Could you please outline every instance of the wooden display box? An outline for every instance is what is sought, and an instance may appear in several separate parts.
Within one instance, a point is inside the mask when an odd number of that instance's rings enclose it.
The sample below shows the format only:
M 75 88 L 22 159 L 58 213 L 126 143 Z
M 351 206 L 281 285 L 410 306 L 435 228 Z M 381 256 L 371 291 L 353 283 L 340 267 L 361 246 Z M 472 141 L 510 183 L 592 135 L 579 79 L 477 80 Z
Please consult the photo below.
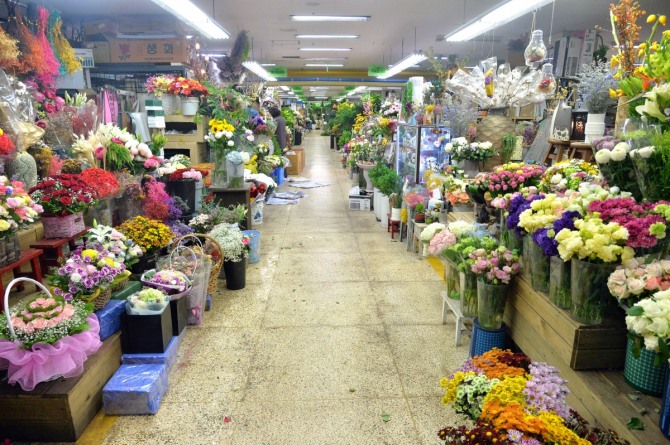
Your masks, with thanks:
M 101 348 L 85 362 L 85 372 L 78 377 L 70 379 L 60 379 L 50 382 L 41 383 L 32 392 L 25 392 L 18 386 L 9 386 L 4 378 L 0 380 L 0 436 L 22 441 L 57 442 L 72 442 L 76 441 L 102 406 L 102 388 L 121 365 L 121 347 L 120 334 L 117 333 L 105 340 Z
M 198 164 L 207 161 L 206 150 L 206 144 L 203 142 L 168 142 L 164 148 L 164 154 L 166 159 L 168 159 L 172 156 L 179 154 L 183 154 L 190 157 L 192 163 Z
M 508 294 L 505 321 L 511 336 L 515 338 L 517 333 L 531 338 L 538 335 L 556 358 L 569 365 L 572 369 L 579 370 L 622 368 L 624 363 L 627 331 L 623 315 L 607 317 L 602 325 L 592 326 L 581 324 L 570 318 L 568 311 L 559 308 L 550 302 L 547 295 L 534 291 L 528 282 L 517 276 Z
M 194 116 L 173 115 L 165 116 L 166 131 L 176 130 L 186 134 L 165 134 L 167 141 L 167 145 L 174 145 L 178 143 L 204 142 L 204 138 L 208 131 L 208 119 L 204 116 L 199 123 L 194 122 Z M 194 130 L 196 131 L 193 133 L 189 133 Z

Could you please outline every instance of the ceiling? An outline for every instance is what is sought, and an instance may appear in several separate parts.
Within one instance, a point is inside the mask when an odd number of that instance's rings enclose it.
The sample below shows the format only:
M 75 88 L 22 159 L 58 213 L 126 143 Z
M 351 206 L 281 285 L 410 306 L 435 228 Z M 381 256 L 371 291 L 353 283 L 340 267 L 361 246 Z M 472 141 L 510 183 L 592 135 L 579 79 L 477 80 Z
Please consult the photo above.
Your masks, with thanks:
M 415 50 L 433 51 L 436 56 L 457 55 L 458 59 L 467 65 L 474 65 L 480 60 L 493 55 L 506 59 L 508 41 L 530 31 L 532 24 L 532 13 L 466 43 L 448 43 L 441 37 L 498 4 L 501 0 L 420 0 L 412 2 L 392 0 L 192 0 L 204 11 L 215 18 L 233 36 L 230 40 L 205 42 L 206 50 L 212 52 L 229 50 L 238 30 L 248 30 L 253 43 L 251 58 L 261 63 L 274 63 L 288 68 L 290 77 L 329 78 L 360 80 L 372 80 L 367 77 L 368 66 L 372 64 L 385 65 L 393 64 Z M 608 11 L 610 0 L 556 0 L 553 9 L 551 3 L 539 9 L 536 15 L 536 27 L 545 31 L 545 43 L 560 38 L 564 32 L 581 31 L 600 25 L 605 30 L 610 28 Z M 63 17 L 72 19 L 93 16 L 101 16 L 165 14 L 162 9 L 149 0 L 41 0 L 45 4 L 61 10 Z M 314 23 L 292 22 L 288 16 L 293 14 L 368 15 L 372 18 L 367 22 L 343 23 Z M 361 37 L 354 40 L 297 40 L 295 34 L 355 34 Z M 638 0 L 642 7 L 652 12 L 660 12 L 658 4 L 662 2 L 665 10 L 670 10 L 669 0 Z M 343 47 L 353 49 L 346 52 L 309 52 L 298 50 L 305 47 Z M 317 68 L 305 67 L 305 63 L 328 63 L 343 64 L 343 68 Z M 430 64 L 424 61 L 413 73 L 431 72 Z M 347 57 L 340 61 L 307 61 L 306 58 L 326 58 Z M 611 44 L 611 34 L 606 31 L 602 34 L 606 44 Z M 546 38 L 553 28 L 553 39 Z

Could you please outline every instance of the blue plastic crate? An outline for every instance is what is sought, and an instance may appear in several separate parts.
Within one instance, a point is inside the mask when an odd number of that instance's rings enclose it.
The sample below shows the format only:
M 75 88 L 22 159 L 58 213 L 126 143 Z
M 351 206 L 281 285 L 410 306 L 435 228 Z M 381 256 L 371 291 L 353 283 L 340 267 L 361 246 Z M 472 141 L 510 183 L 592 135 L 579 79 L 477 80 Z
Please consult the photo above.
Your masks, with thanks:
M 473 333 L 469 353 L 471 358 L 472 357 L 480 355 L 494 348 L 505 349 L 505 343 L 506 335 L 504 322 L 501 328 L 494 330 L 490 330 L 482 328 L 480 326 L 477 319 L 475 319 L 473 325 Z
M 156 414 L 159 408 L 162 399 L 168 389 L 168 373 L 166 365 L 158 364 L 137 364 L 135 365 L 122 365 L 103 389 L 103 407 L 106 415 L 135 415 Z
M 103 341 L 115 333 L 121 330 L 121 314 L 126 311 L 125 302 L 124 300 L 110 300 L 101 310 L 95 311 L 95 315 L 98 317 L 100 324 L 100 339 Z
M 185 329 L 181 335 L 172 337 L 165 352 L 163 353 L 124 354 L 122 356 L 122 364 L 162 364 L 167 366 L 168 373 L 170 372 L 176 361 L 179 347 L 185 335 Z

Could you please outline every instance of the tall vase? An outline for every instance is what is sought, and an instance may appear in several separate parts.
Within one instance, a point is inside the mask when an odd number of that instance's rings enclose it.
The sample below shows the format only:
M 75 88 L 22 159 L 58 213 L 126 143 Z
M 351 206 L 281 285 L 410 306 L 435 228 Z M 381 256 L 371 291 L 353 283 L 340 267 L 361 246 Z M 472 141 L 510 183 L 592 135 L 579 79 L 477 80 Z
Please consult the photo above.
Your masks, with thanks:
M 541 292 L 549 292 L 550 270 L 549 257 L 545 255 L 541 247 L 534 242 L 530 236 L 525 236 L 528 240 L 528 265 L 530 268 L 531 284 L 534 290 Z
M 479 324 L 483 329 L 501 329 L 506 301 L 507 284 L 495 285 L 486 283 L 482 280 L 478 279 L 477 284 L 478 308 L 477 313 Z
M 466 175 L 470 178 L 474 178 L 480 171 L 480 165 L 479 161 L 473 160 L 464 160 L 463 163 L 463 169 Z
M 227 160 L 226 161 L 226 173 L 227 177 L 228 187 L 232 189 L 241 189 L 244 185 L 244 163 L 235 164 Z
M 567 309 L 571 307 L 571 262 L 565 262 L 558 256 L 552 256 L 549 261 L 550 265 L 549 297 L 551 302 L 558 307 L 563 309 Z
M 460 306 L 462 314 L 467 317 L 476 317 L 478 312 L 477 276 L 475 274 L 468 272 L 459 272 L 461 297 Z
M 629 116 L 629 112 L 628 97 L 622 96 L 618 98 L 616 118 L 615 119 L 614 136 L 618 137 L 622 134 L 625 122 Z
M 212 172 L 212 187 L 219 188 L 228 188 L 228 179 L 226 165 L 226 160 L 225 158 L 226 154 L 224 149 L 220 148 L 213 148 L 212 151 L 211 160 L 215 163 L 214 169 Z
M 380 207 L 380 224 L 383 228 L 387 228 L 387 216 L 390 212 L 391 206 L 390 208 L 389 196 L 381 194 L 379 199 Z
M 592 142 L 595 139 L 603 136 L 605 131 L 605 113 L 589 113 L 587 117 L 587 122 L 585 128 L 585 142 L 588 143 Z
M 174 115 L 176 110 L 180 105 L 179 101 L 179 97 L 172 94 L 164 94 L 161 99 L 163 108 L 165 115 Z
M 378 221 L 381 221 L 380 208 L 380 203 L 381 195 L 380 191 L 376 188 L 374 188 L 373 195 L 373 209 L 375 216 Z
M 627 383 L 635 389 L 643 393 L 659 397 L 663 392 L 663 386 L 668 368 L 665 362 L 655 365 L 657 353 L 646 349 L 642 338 L 629 335 L 627 343 L 624 370 L 624 378 Z M 640 347 L 639 355 L 636 357 L 634 350 L 634 346 L 636 341 Z
M 596 325 L 601 324 L 603 319 L 605 310 L 608 300 L 611 296 L 607 284 L 608 276 L 616 270 L 617 263 L 593 263 L 573 258 L 571 261 L 571 297 L 572 303 L 571 314 L 571 318 L 581 323 L 589 325 Z
M 370 194 L 374 192 L 374 187 L 371 180 L 369 175 L 369 171 L 373 166 L 371 165 L 358 163 L 357 165 L 359 169 L 363 171 L 364 178 L 366 183 L 366 189 L 365 189 L 368 194 Z
M 443 261 L 445 277 L 445 281 L 447 286 L 447 291 L 449 298 L 456 299 L 461 299 L 461 290 L 459 272 L 457 266 L 453 262 L 449 260 Z
M 401 210 L 402 209 L 393 207 L 391 210 L 391 221 L 400 221 L 401 219 Z

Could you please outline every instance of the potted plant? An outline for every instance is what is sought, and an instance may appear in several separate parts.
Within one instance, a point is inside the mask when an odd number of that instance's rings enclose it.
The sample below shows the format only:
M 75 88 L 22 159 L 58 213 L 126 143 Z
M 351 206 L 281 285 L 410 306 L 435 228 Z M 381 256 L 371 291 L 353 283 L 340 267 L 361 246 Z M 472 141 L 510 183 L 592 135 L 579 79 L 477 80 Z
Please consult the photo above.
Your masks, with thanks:
M 602 137 L 604 133 L 605 127 L 604 119 L 607 108 L 613 103 L 609 91 L 615 83 L 613 76 L 613 72 L 608 65 L 595 62 L 589 65 L 582 65 L 580 72 L 576 74 L 578 79 L 577 89 L 580 99 L 588 111 L 587 122 L 585 128 L 585 142 L 590 142 L 593 138 Z
M 85 230 L 85 225 L 83 215 L 83 211 L 97 202 L 97 192 L 86 184 L 79 175 L 62 174 L 46 178 L 30 189 L 29 193 L 32 199 L 43 207 L 45 216 L 41 217 L 44 228 L 46 238 L 67 238 Z
M 239 227 L 229 224 L 223 223 L 218 225 L 208 234 L 217 241 L 221 247 L 224 255 L 224 262 L 222 270 L 224 271 L 226 280 L 226 287 L 230 290 L 236 290 L 243 289 L 246 284 L 246 260 L 249 250 L 249 238 L 244 236 Z
M 369 171 L 372 184 L 379 190 L 382 195 L 382 203 L 387 202 L 390 208 L 390 201 L 389 201 L 394 194 L 398 195 L 398 206 L 401 205 L 402 199 L 402 179 L 396 171 L 381 163 L 379 163 Z M 392 213 L 388 210 L 380 215 L 382 222 L 386 225 L 384 218 L 386 214 Z M 399 206 L 398 208 L 398 221 L 399 219 Z M 385 195 L 387 198 L 383 199 Z
M 415 221 L 417 223 L 424 223 L 425 221 L 425 207 L 423 203 L 420 203 L 416 205 Z

